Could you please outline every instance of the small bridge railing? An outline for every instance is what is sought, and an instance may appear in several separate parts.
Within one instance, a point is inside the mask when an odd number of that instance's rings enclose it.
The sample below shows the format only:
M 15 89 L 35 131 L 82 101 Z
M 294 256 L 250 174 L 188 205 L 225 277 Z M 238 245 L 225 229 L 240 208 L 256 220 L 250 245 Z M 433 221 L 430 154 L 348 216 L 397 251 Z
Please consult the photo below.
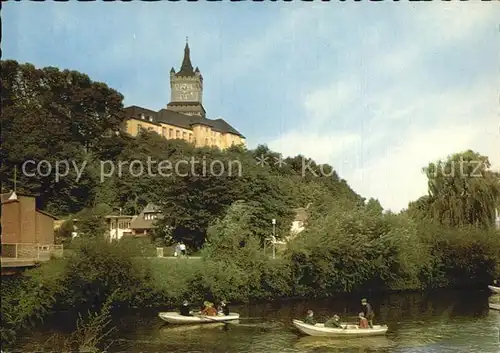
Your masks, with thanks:
M 31 259 L 41 261 L 48 261 L 52 257 L 62 257 L 63 253 L 63 245 L 49 244 L 21 243 L 2 243 L 1 256 L 2 258 L 11 259 Z

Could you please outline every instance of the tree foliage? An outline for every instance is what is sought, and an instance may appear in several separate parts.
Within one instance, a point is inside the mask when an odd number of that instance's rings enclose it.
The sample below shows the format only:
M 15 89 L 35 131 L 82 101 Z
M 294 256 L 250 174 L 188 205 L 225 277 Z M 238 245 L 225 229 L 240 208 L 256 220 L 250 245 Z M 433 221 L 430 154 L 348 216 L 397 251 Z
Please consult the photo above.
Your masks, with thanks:
M 58 215 L 77 212 L 84 207 L 90 205 L 95 193 L 98 180 L 86 167 L 79 176 L 75 166 L 80 170 L 84 164 L 91 164 L 95 158 L 95 153 L 101 150 L 103 144 L 108 145 L 117 138 L 114 132 L 118 130 L 123 118 L 122 109 L 122 95 L 104 84 L 92 81 L 88 76 L 79 72 L 48 67 L 39 69 L 30 64 L 19 64 L 14 60 L 1 61 L 2 141 L 1 157 L 3 161 L 0 172 L 3 180 L 7 180 L 13 183 L 14 168 L 18 169 L 18 191 L 29 192 L 38 196 L 37 201 L 39 207 Z M 65 177 L 56 180 L 55 171 L 57 161 L 61 174 L 68 173 Z M 41 173 L 36 173 L 36 164 L 42 161 L 48 161 L 41 168 Z M 23 172 L 23 166 L 26 161 L 34 162 L 26 165 Z M 48 170 L 47 163 L 50 163 L 52 170 Z
M 494 226 L 495 208 L 499 205 L 500 195 L 500 181 L 497 174 L 490 169 L 491 165 L 488 158 L 470 150 L 450 156 L 447 160 L 429 164 L 424 170 L 428 178 L 429 196 L 420 200 L 415 204 L 410 205 L 422 217 L 434 220 L 444 225 L 451 226 L 463 226 L 470 225 L 488 228 Z

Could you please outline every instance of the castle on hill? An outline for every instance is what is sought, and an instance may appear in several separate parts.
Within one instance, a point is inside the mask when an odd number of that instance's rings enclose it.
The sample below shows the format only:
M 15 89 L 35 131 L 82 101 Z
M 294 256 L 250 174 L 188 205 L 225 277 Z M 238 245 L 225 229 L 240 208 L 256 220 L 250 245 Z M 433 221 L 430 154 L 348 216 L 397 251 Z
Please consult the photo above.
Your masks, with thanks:
M 137 106 L 129 106 L 124 109 L 126 114 L 125 131 L 134 137 L 142 130 L 154 131 L 167 139 L 181 139 L 191 143 L 198 147 L 212 146 L 224 149 L 234 145 L 246 145 L 245 137 L 223 119 L 208 119 L 202 103 L 203 89 L 203 77 L 198 67 L 194 69 L 191 62 L 189 45 L 186 40 L 183 60 L 179 71 L 175 72 L 173 66 L 170 72 L 171 99 L 166 108 L 156 111 Z

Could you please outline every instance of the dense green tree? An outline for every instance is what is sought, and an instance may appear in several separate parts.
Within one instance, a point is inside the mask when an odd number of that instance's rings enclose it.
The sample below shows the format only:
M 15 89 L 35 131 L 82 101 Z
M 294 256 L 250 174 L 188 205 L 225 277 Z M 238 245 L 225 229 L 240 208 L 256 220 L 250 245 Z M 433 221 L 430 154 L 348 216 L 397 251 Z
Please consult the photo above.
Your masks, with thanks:
M 279 261 L 275 267 L 261 249 L 259 236 L 252 227 L 253 219 L 259 212 L 258 206 L 253 203 L 249 203 L 240 200 L 233 203 L 229 208 L 225 216 L 213 224 L 208 230 L 207 242 L 202 253 L 205 261 L 204 283 L 207 288 L 218 299 L 230 298 L 234 300 L 245 300 L 263 297 L 270 293 L 276 293 L 289 294 L 290 286 L 289 280 L 281 281 L 275 280 L 288 272 L 286 267 L 280 266 Z M 271 271 L 277 267 L 284 271 L 279 274 Z
M 366 207 L 369 212 L 373 212 L 375 214 L 382 214 L 383 210 L 384 210 L 380 203 L 377 199 L 371 198 L 367 201 L 366 206 Z
M 345 210 L 341 208 L 332 209 L 327 216 L 311 220 L 307 229 L 294 240 L 287 252 L 294 266 L 294 276 L 299 293 L 306 294 L 311 290 L 311 294 L 332 293 L 340 291 L 347 291 L 364 286 L 380 288 L 387 286 L 391 288 L 418 287 L 421 268 L 426 265 L 427 257 L 426 248 L 419 241 L 416 235 L 416 229 L 411 220 L 402 216 L 374 214 L 372 210 L 360 209 Z M 306 292 L 301 292 L 301 288 L 305 288 Z
M 61 70 L 50 67 L 39 69 L 30 64 L 20 64 L 15 61 L 1 61 L 2 107 L 1 123 L 2 127 L 2 167 L 0 171 L 3 180 L 8 180 L 12 189 L 14 168 L 17 168 L 17 189 L 22 192 L 28 192 L 37 195 L 38 206 L 58 215 L 75 212 L 88 205 L 94 195 L 97 176 L 88 172 L 86 165 L 93 161 L 92 154 L 117 131 L 122 121 L 122 95 L 102 83 L 92 81 L 87 75 L 75 71 Z M 35 166 L 40 162 L 45 163 L 38 172 Z M 57 178 L 55 172 L 56 164 L 62 177 Z
M 465 152 L 452 155 L 447 160 L 429 164 L 424 170 L 428 178 L 429 192 L 429 198 L 420 202 L 418 208 L 422 209 L 422 202 L 428 202 L 429 207 L 425 216 L 435 220 L 444 225 L 455 226 L 471 225 L 485 227 L 491 227 L 494 223 L 495 208 L 500 198 L 500 186 L 496 174 L 490 170 L 491 165 L 487 157 L 470 150 Z
M 94 237 L 103 238 L 107 229 L 105 216 L 111 214 L 112 210 L 107 204 L 99 204 L 92 208 L 86 208 L 79 212 L 76 216 L 77 220 L 77 232 L 79 237 L 89 238 Z

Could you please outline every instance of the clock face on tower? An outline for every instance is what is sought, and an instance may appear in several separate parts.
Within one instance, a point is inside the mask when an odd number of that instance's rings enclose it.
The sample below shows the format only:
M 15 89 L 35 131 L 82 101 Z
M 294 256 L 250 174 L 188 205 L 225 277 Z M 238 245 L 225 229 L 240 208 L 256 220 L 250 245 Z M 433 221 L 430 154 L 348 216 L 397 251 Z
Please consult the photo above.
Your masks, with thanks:
M 176 100 L 181 101 L 197 101 L 199 96 L 198 90 L 197 92 L 198 87 L 196 87 L 191 83 L 176 83 L 173 88 L 174 90 L 174 95 Z

